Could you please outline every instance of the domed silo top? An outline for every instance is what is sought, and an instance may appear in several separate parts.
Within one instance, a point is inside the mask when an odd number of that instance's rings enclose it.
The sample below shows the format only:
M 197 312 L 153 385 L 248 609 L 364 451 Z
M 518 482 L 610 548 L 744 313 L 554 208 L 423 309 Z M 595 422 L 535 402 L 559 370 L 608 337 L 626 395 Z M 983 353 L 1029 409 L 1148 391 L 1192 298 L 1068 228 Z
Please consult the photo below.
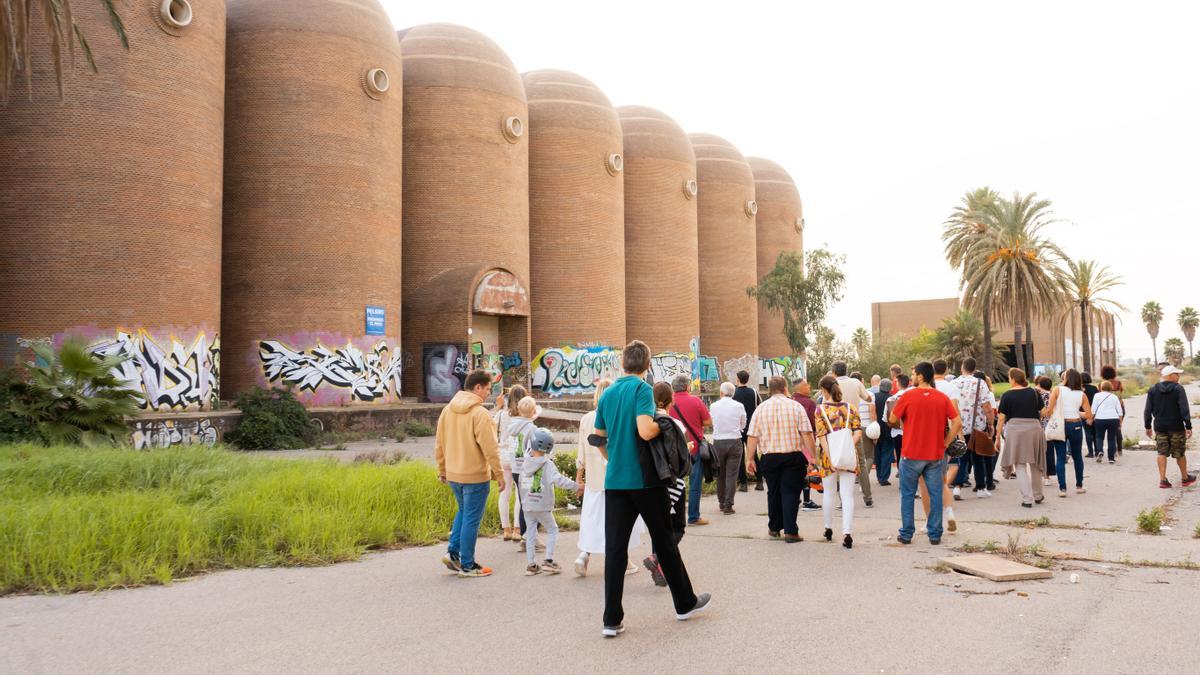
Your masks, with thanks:
M 718 136 L 710 134 L 691 134 L 689 138 L 698 163 L 705 163 L 704 171 L 705 175 L 704 182 L 724 182 L 752 186 L 754 182 L 754 177 L 744 156 L 732 143 Z
M 639 156 L 652 157 L 687 163 L 695 163 L 696 157 L 692 145 L 685 131 L 673 119 L 661 112 L 652 108 L 640 106 L 624 106 L 617 108 L 623 131 L 625 153 L 627 157 Z
M 525 96 L 522 80 L 506 53 L 491 39 L 472 29 L 452 24 L 437 23 L 411 27 L 398 33 L 404 61 L 406 87 L 456 87 L 486 91 L 523 100 Z
M 767 202 L 782 202 L 793 203 L 798 212 L 797 216 L 802 218 L 802 202 L 800 194 L 791 176 L 782 166 L 771 160 L 758 157 L 747 157 L 746 160 L 751 168 L 756 188 L 756 199 L 761 205 Z M 800 222 L 793 224 L 800 227 Z
M 531 123 L 536 119 L 541 124 L 559 128 L 572 128 L 613 134 L 617 145 L 613 150 L 620 151 L 621 127 L 616 112 L 607 96 L 593 83 L 579 75 L 561 70 L 539 70 L 526 73 L 522 76 L 528 102 L 531 108 Z M 532 110 L 535 102 L 538 106 L 539 113 L 536 117 Z
M 377 0 L 338 0 L 334 2 L 327 0 L 230 0 L 228 7 L 228 29 L 231 34 L 258 32 L 290 32 L 338 35 L 381 45 L 399 46 L 389 18 Z

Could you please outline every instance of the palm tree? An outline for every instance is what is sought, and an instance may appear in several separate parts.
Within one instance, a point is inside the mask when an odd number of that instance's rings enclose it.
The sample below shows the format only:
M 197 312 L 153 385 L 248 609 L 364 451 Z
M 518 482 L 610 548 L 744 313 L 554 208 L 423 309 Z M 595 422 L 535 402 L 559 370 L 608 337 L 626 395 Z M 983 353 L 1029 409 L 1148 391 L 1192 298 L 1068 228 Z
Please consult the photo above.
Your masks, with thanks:
M 1152 340 L 1152 346 L 1154 359 L 1154 363 L 1158 363 L 1156 340 L 1158 336 L 1160 325 L 1164 317 L 1163 309 L 1159 303 L 1155 301 L 1148 301 L 1143 306 L 1141 310 L 1141 318 Z
M 24 75 L 32 95 L 32 33 L 38 22 L 33 10 L 38 7 L 42 22 L 49 34 L 50 47 L 57 81 L 59 98 L 63 98 L 63 76 L 65 67 L 62 54 L 64 44 L 67 49 L 70 64 L 74 64 L 75 48 L 78 44 L 90 69 L 96 73 L 97 68 L 89 45 L 73 13 L 71 0 L 0 0 L 0 62 L 0 102 L 7 102 L 9 93 L 18 75 Z M 98 0 L 105 10 L 109 20 L 123 47 L 129 49 L 128 38 L 122 21 L 111 0 Z
M 987 221 L 981 214 L 982 208 L 995 203 L 1000 196 L 989 187 L 985 186 L 964 194 L 961 204 L 954 208 L 944 225 L 942 238 L 945 245 L 945 257 L 952 267 L 960 270 L 960 288 L 965 285 L 968 269 L 986 260 L 986 247 L 981 245 L 986 241 Z M 985 373 L 991 374 L 995 372 L 991 325 L 991 294 L 985 290 L 979 298 L 964 298 L 964 305 L 978 311 L 982 318 L 983 350 L 983 368 Z
M 1164 358 L 1173 365 L 1180 366 L 1184 356 L 1184 350 L 1183 341 L 1176 336 L 1165 341 L 1164 346 Z
M 1200 315 L 1194 307 L 1185 307 L 1179 312 L 1178 321 L 1180 327 L 1188 343 L 1189 358 L 1194 362 L 1194 353 L 1192 344 L 1194 340 L 1197 327 L 1200 323 Z
M 857 356 L 861 357 L 867 350 L 870 346 L 871 342 L 871 338 L 865 328 L 859 327 L 852 334 L 850 340 Z
M 1060 262 L 1066 257 L 1057 246 L 1041 235 L 1042 230 L 1055 221 L 1048 200 L 1038 199 L 1036 193 L 1022 194 L 1015 191 L 1010 199 L 1001 198 L 980 208 L 979 214 L 986 226 L 975 254 L 982 257 L 966 269 L 964 297 L 973 305 L 986 298 L 990 302 L 997 319 L 1012 320 L 1018 367 L 1030 373 L 1032 356 L 1024 342 L 1031 337 L 1021 331 L 1032 315 L 1051 316 L 1062 304 L 1062 275 Z
M 1088 260 L 1067 260 L 1065 287 L 1067 295 L 1066 320 L 1072 321 L 1073 310 L 1078 307 L 1080 314 L 1080 331 L 1083 337 L 1083 370 L 1093 370 L 1094 364 L 1092 358 L 1089 319 L 1094 309 L 1111 313 L 1115 310 L 1127 311 L 1125 307 L 1105 294 L 1123 283 L 1120 277 L 1112 273 L 1107 266 L 1101 266 L 1097 262 Z
M 935 333 L 935 342 L 937 350 L 941 357 L 947 360 L 955 371 L 959 369 L 963 360 L 970 357 L 980 361 L 989 360 L 985 349 L 991 348 L 985 334 L 982 322 L 967 309 L 961 309 L 956 314 L 943 320 L 942 324 Z M 1002 355 L 993 353 L 990 360 L 1003 359 Z M 992 375 L 996 373 L 983 370 L 985 374 Z

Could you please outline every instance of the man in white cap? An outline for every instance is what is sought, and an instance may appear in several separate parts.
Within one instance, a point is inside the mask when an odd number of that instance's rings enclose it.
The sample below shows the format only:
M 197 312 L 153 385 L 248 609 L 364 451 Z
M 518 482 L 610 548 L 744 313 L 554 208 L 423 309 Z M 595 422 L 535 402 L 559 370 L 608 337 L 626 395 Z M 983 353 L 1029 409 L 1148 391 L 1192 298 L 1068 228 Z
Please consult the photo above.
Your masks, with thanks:
M 1185 452 L 1187 440 L 1192 436 L 1192 426 L 1189 405 L 1184 387 L 1179 384 L 1179 378 L 1183 371 L 1171 364 L 1161 369 L 1161 380 L 1149 390 L 1144 410 L 1144 424 L 1147 437 L 1155 440 L 1157 445 L 1160 488 L 1168 489 L 1172 486 L 1166 475 L 1168 458 L 1175 458 L 1180 470 L 1182 487 L 1191 487 L 1198 480 L 1188 474 Z

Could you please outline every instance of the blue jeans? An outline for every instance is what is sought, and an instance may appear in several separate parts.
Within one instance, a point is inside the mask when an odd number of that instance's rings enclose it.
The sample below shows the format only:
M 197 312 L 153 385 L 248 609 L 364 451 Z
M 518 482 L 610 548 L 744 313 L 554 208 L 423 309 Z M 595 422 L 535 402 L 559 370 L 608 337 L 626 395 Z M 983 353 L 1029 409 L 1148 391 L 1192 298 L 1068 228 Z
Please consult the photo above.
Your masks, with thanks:
M 1100 419 L 1095 421 L 1094 425 L 1096 436 L 1096 453 L 1102 455 L 1106 446 L 1109 461 L 1114 461 L 1120 446 L 1120 420 L 1116 419 Z
M 894 454 L 892 439 L 889 428 L 884 427 L 880 437 L 875 444 L 875 460 L 877 481 L 880 483 L 886 482 L 890 479 Z
M 1049 441 L 1049 445 L 1053 448 L 1056 460 L 1056 471 L 1060 491 L 1067 489 L 1066 476 L 1066 461 L 1069 452 L 1074 469 L 1076 486 L 1078 488 L 1083 486 L 1084 467 L 1082 454 L 1083 442 L 1083 424 L 1078 421 L 1065 423 L 1066 441 Z
M 703 462 L 698 453 L 692 457 L 693 462 L 688 487 L 688 497 L 687 520 L 689 524 L 693 523 L 700 518 L 700 501 L 701 501 L 704 470 Z
M 903 458 L 900 463 L 900 491 L 902 524 L 898 534 L 901 539 L 911 541 L 915 532 L 913 503 L 918 491 L 918 480 L 923 478 L 930 496 L 930 511 L 927 522 L 927 531 L 931 541 L 939 541 L 943 533 L 943 483 L 946 467 L 946 460 L 915 460 Z
M 479 527 L 486 507 L 491 482 L 475 483 L 467 483 L 449 482 L 457 504 L 457 511 L 455 515 L 449 540 L 448 552 L 452 558 L 458 558 L 464 569 L 470 569 L 475 563 L 475 550 Z

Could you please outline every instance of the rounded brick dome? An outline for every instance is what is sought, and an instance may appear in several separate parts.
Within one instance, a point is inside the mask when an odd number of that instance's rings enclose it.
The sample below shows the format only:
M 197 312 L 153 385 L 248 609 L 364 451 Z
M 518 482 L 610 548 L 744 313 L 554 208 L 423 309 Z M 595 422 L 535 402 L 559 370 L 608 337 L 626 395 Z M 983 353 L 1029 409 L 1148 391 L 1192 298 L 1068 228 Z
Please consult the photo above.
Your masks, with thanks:
M 754 177 L 748 164 L 740 151 L 725 139 L 709 134 L 691 134 L 690 139 L 696 156 L 699 187 L 698 204 L 698 245 L 701 348 L 705 354 L 716 358 L 726 378 L 732 380 L 724 365 L 727 361 L 748 355 L 756 356 L 758 351 L 757 304 L 745 291 L 757 283 L 755 216 L 756 210 Z
M 510 276 L 506 283 L 517 296 L 527 292 L 529 275 L 529 117 L 523 82 L 506 54 L 486 36 L 465 27 L 432 23 L 401 31 L 400 44 L 405 64 L 404 161 L 404 280 L 405 350 L 421 360 L 406 375 L 406 389 L 418 396 L 426 397 L 425 356 L 432 349 L 463 349 L 468 338 L 480 335 L 474 323 L 476 287 L 491 270 Z M 529 363 L 529 321 L 505 320 L 499 339 L 508 363 Z M 496 308 L 514 318 L 522 312 L 519 301 L 511 308 Z M 516 380 L 528 379 L 514 366 L 510 374 Z
M 257 384 L 294 385 L 303 399 L 312 404 L 362 403 L 392 400 L 398 395 L 401 318 L 402 65 L 398 42 L 388 18 L 376 0 L 236 0 L 230 2 L 226 117 L 223 326 L 227 357 L 223 368 L 230 396 Z
M 99 72 L 92 74 L 79 53 L 64 82 L 65 96 L 60 102 L 40 3 L 33 3 L 33 93 L 18 79 L 7 105 L 0 109 L 0 295 L 0 362 L 11 367 L 14 358 L 29 359 L 28 345 L 37 342 L 57 343 L 68 334 L 86 338 L 97 352 L 132 356 L 122 373 L 148 397 L 147 407 L 164 410 L 209 407 L 218 398 L 221 249 L 221 172 L 226 33 L 225 0 L 191 0 L 191 23 L 178 29 L 163 22 L 157 2 L 138 0 L 121 11 L 131 49 L 121 50 L 101 2 L 74 2 L 73 18 L 90 41 Z
M 673 119 L 658 111 L 644 106 L 618 107 L 624 142 L 624 172 L 626 296 L 626 338 L 644 340 L 654 353 L 671 352 L 687 354 L 691 349 L 693 339 L 699 337 L 699 289 L 697 259 L 696 159 L 686 133 Z
M 540 349 L 587 343 L 620 347 L 625 341 L 625 271 L 622 134 L 618 115 L 603 92 L 585 78 L 562 70 L 539 70 L 523 75 L 529 108 L 530 290 L 533 310 L 532 347 L 536 354 Z M 577 311 L 586 304 L 588 311 Z
M 758 211 L 756 217 L 757 274 L 760 279 L 772 270 L 780 253 L 786 251 L 803 252 L 803 213 L 800 195 L 790 175 L 778 164 L 768 159 L 749 157 L 747 161 L 753 173 Z M 769 312 L 763 304 L 758 311 L 759 356 L 769 358 L 791 355 L 792 350 L 784 335 L 782 316 Z

